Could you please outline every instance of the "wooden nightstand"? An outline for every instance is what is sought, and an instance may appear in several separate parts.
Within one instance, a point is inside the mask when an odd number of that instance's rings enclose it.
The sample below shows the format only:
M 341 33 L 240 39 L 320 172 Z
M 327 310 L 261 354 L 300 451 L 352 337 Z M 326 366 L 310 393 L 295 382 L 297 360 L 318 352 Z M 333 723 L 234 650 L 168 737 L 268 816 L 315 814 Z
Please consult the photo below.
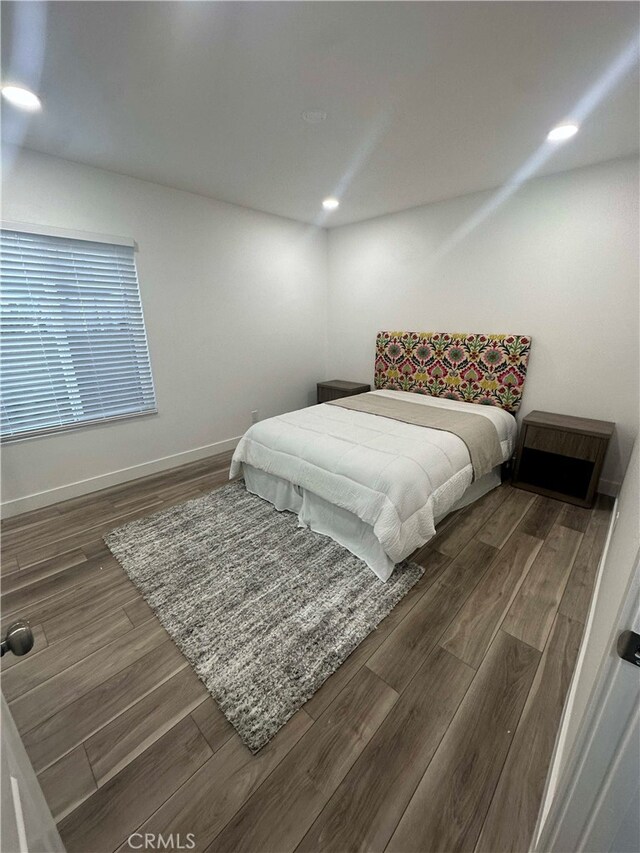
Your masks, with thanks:
M 317 402 L 322 403 L 348 396 L 350 396 L 370 391 L 370 385 L 335 379 L 329 381 L 317 383 Z
M 592 506 L 609 441 L 615 429 L 615 423 L 537 411 L 532 411 L 523 419 L 513 474 L 513 486 L 585 507 Z

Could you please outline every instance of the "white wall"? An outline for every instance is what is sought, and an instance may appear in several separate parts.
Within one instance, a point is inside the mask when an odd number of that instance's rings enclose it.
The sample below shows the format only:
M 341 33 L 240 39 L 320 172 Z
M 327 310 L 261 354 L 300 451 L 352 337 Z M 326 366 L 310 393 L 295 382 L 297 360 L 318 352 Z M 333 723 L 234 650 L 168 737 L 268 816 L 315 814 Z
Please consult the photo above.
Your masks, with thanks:
M 452 233 L 493 197 L 491 193 L 482 193 L 434 204 L 329 231 L 329 374 L 359 381 L 372 381 L 375 332 L 380 329 L 434 330 L 530 334 L 534 340 L 521 413 L 537 409 L 616 421 L 618 428 L 605 464 L 602 487 L 610 492 L 620 483 L 637 429 L 638 397 L 638 162 L 636 158 L 609 162 L 529 182 L 443 257 L 435 257 Z
M 130 237 L 138 241 L 137 263 L 159 414 L 5 445 L 3 449 L 3 498 L 5 515 L 53 502 L 225 449 L 249 426 L 251 410 L 258 409 L 261 418 L 306 405 L 315 398 L 315 382 L 324 377 L 326 302 L 326 232 L 276 217 L 51 157 L 24 151 L 16 160 L 4 162 L 3 219 Z

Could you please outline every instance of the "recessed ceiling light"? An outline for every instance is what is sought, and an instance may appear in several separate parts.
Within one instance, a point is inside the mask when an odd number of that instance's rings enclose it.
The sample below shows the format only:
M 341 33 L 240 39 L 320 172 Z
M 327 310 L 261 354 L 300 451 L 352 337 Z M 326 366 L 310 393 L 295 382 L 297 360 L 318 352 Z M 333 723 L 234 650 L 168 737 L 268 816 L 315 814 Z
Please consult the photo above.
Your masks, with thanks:
M 327 113 L 323 111 L 317 110 L 312 110 L 310 111 L 305 111 L 302 113 L 302 117 L 307 123 L 314 124 L 323 122 L 327 117 Z
M 3 85 L 1 89 L 2 96 L 12 104 L 17 107 L 29 111 L 36 111 L 41 109 L 42 105 L 40 100 L 36 94 L 25 88 L 13 85 Z
M 329 197 L 323 200 L 322 205 L 325 210 L 330 211 L 334 210 L 338 208 L 340 203 L 339 200 L 333 197 Z
M 555 142 L 563 141 L 569 139 L 577 133 L 579 128 L 577 124 L 571 123 L 558 125 L 548 133 L 547 138 L 548 141 Z

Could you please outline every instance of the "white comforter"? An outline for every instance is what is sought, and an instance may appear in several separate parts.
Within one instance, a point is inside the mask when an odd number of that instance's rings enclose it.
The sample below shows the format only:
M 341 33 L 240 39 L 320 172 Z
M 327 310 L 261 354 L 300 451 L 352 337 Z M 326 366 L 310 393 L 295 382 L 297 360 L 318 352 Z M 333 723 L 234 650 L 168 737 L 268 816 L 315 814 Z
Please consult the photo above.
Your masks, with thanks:
M 441 518 L 461 497 L 473 480 L 469 453 L 463 441 L 451 433 L 334 406 L 318 405 L 258 422 L 245 433 L 234 453 L 230 476 L 239 476 L 243 462 L 293 483 L 354 514 L 372 527 L 385 552 L 394 563 L 400 562 L 435 533 L 434 518 Z M 490 419 L 497 429 L 505 461 L 512 454 L 516 433 L 516 418 L 501 409 L 395 391 L 378 391 L 373 393 L 406 399 L 413 403 L 470 411 Z

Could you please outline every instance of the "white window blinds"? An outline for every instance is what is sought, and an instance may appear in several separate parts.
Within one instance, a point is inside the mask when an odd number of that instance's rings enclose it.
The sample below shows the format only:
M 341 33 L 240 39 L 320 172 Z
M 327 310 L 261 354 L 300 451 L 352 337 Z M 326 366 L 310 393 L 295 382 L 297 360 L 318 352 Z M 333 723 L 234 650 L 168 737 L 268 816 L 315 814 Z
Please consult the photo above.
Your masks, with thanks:
M 1 289 L 0 304 L 1 340 L 0 363 L 1 395 L 1 434 L 3 439 L 21 438 L 94 422 L 156 411 L 156 404 L 134 256 L 134 247 L 2 228 L 0 236 Z

